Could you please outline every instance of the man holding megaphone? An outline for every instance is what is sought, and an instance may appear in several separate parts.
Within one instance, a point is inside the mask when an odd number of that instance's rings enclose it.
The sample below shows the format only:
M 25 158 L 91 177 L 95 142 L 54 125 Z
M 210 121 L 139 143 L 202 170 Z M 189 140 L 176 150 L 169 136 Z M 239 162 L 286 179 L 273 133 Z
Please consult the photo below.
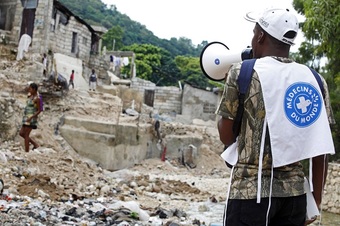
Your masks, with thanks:
M 334 147 L 329 124 L 335 122 L 331 110 L 327 85 L 324 79 L 319 75 L 315 75 L 307 66 L 294 62 L 289 57 L 290 48 L 293 44 L 299 28 L 298 21 L 295 15 L 285 9 L 271 9 L 265 11 L 255 22 L 252 41 L 252 54 L 256 61 L 251 71 L 252 75 L 250 83 L 244 98 L 244 106 L 239 135 L 233 132 L 233 126 L 238 113 L 239 99 L 239 85 L 240 69 L 245 62 L 233 63 L 228 71 L 221 101 L 216 113 L 221 116 L 218 126 L 221 141 L 228 147 L 222 156 L 232 167 L 223 223 L 228 226 L 261 226 L 265 225 L 278 226 L 303 226 L 316 220 L 321 203 L 322 192 L 327 172 L 327 154 L 334 154 Z M 304 159 L 310 159 L 309 185 L 305 191 L 305 176 L 300 161 Z M 313 192 L 312 201 L 307 203 L 306 193 L 309 189 Z M 317 212 L 310 212 L 310 207 L 314 201 Z M 320 76 L 321 86 L 319 84 L 315 76 Z

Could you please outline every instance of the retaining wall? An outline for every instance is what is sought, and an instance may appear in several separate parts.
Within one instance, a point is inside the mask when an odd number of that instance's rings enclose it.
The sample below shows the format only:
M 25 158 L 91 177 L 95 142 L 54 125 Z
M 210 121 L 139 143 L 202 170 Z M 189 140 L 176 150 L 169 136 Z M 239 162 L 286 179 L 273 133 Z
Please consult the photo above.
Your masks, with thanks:
M 325 211 L 333 213 L 340 214 L 340 164 L 338 163 L 331 163 L 329 164 L 327 180 L 326 181 L 322 204 L 322 209 Z

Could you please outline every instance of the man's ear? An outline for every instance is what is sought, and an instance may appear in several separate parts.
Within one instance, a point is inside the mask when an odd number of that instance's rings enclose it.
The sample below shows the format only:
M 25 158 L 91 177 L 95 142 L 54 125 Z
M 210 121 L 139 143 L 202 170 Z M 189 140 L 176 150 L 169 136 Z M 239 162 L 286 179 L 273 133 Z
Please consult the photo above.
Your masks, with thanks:
M 264 42 L 266 34 L 265 36 L 265 33 L 262 31 L 261 30 L 257 40 L 259 42 L 257 43 L 261 43 L 260 44 Z

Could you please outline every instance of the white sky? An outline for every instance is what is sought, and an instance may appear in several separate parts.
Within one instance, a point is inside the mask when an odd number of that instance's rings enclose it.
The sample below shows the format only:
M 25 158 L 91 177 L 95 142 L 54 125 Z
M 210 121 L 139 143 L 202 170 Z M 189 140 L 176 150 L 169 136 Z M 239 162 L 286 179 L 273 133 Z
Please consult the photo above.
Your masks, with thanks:
M 261 11 L 271 6 L 287 8 L 295 12 L 292 6 L 292 0 L 236 0 L 232 1 L 228 0 L 167 0 L 102 0 L 103 3 L 108 5 L 115 5 L 120 13 L 125 14 L 133 20 L 142 24 L 156 36 L 160 38 L 169 39 L 173 37 L 177 38 L 184 37 L 192 40 L 194 46 L 205 40 L 209 42 L 218 41 L 227 45 L 230 50 L 241 51 L 245 48 L 250 45 L 254 24 L 245 20 L 243 17 L 247 12 L 254 11 Z M 303 41 L 303 35 L 301 31 L 295 41 L 296 45 L 291 48 L 292 51 L 297 51 L 299 43 Z M 304 17 L 297 15 L 301 23 Z

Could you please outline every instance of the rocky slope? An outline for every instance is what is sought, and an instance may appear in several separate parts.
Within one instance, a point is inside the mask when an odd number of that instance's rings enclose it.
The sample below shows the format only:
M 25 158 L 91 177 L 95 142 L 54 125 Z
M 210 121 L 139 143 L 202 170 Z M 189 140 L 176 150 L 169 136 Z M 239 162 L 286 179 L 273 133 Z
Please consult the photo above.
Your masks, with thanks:
M 17 134 L 20 128 L 22 113 L 27 93 L 26 90 L 28 81 L 32 81 L 42 84 L 41 64 L 33 59 L 40 59 L 40 55 L 30 54 L 22 61 L 16 63 L 14 46 L 0 46 L 0 156 L 0 177 L 5 181 L 5 193 L 0 201 L 0 225 L 134 225 L 160 225 L 167 222 L 185 225 L 203 225 L 204 218 L 187 215 L 186 212 L 193 208 L 189 203 L 203 203 L 202 212 L 209 212 L 208 205 L 222 202 L 225 193 L 228 171 L 218 154 L 222 147 L 218 139 L 214 122 L 210 123 L 200 122 L 200 125 L 185 125 L 174 122 L 162 125 L 168 133 L 180 133 L 185 131 L 202 136 L 204 139 L 195 168 L 184 167 L 175 159 L 169 159 L 163 162 L 158 159 L 150 159 L 132 168 L 114 172 L 110 172 L 98 166 L 95 162 L 83 158 L 76 153 L 58 133 L 58 126 L 64 115 L 112 121 L 118 119 L 138 123 L 137 118 L 122 114 L 122 100 L 115 96 L 98 92 L 90 92 L 78 90 L 72 90 L 62 95 L 58 92 L 43 93 L 44 97 L 45 111 L 39 116 L 39 128 L 31 133 L 32 137 L 42 146 L 25 154 L 23 147 L 23 139 Z M 131 202 L 137 209 L 131 208 Z

